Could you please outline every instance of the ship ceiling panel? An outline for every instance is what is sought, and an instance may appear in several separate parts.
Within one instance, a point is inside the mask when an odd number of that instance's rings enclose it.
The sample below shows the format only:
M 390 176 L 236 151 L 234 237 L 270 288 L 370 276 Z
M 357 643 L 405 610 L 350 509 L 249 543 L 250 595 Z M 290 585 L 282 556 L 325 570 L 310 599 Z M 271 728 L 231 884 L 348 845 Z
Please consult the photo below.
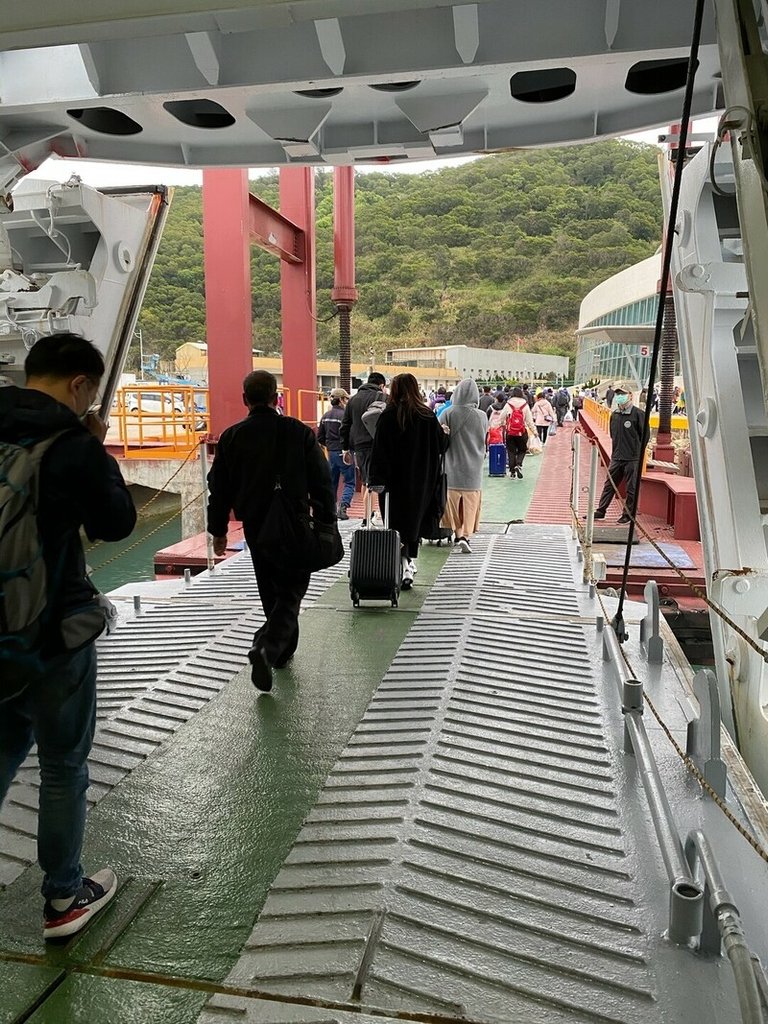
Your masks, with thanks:
M 131 19 L 143 10 L 137 2 L 124 4 L 123 21 L 101 20 L 96 42 L 85 24 L 71 44 L 1 52 L 6 36 L 0 31 L 0 131 L 10 152 L 0 169 L 35 166 L 50 150 L 93 158 L 161 164 L 267 166 L 290 162 L 299 150 L 278 140 L 313 141 L 301 158 L 333 163 L 369 158 L 458 154 L 525 146 L 572 143 L 674 122 L 680 118 L 683 88 L 653 94 L 662 79 L 652 71 L 647 96 L 626 90 L 629 69 L 640 62 L 687 60 L 691 13 L 688 4 L 632 0 L 606 6 L 605 0 L 543 0 L 527 7 L 509 0 L 457 6 L 435 0 L 399 0 L 364 3 L 338 0 L 220 6 L 190 1 L 157 5 L 158 12 L 192 12 L 182 31 L 162 18 Z M 715 111 L 718 102 L 719 58 L 710 17 L 701 48 L 694 112 L 698 117 Z M 181 101 L 222 106 L 223 118 L 178 119 L 163 105 Z M 522 96 L 513 95 L 512 78 L 523 73 L 531 77 Z M 571 94 L 557 97 L 560 78 L 573 84 Z M 24 144 L 25 131 L 42 131 L 42 137 Z M 86 3 L 83 18 L 97 18 L 94 6 Z M 136 123 L 135 134 L 128 137 L 125 117 Z

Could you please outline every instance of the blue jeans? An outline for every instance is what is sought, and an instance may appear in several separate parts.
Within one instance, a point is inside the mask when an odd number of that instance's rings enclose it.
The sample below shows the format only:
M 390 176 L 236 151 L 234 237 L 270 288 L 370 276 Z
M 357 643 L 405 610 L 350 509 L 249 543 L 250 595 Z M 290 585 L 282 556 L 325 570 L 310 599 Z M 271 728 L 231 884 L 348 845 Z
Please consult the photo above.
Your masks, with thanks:
M 94 645 L 90 644 L 81 651 L 52 659 L 44 676 L 11 701 L 0 705 L 0 806 L 3 802 L 18 769 L 36 741 L 40 768 L 40 788 L 37 843 L 39 864 L 44 873 L 42 892 L 46 899 L 68 897 L 80 888 L 83 874 L 80 862 L 86 814 L 86 793 L 89 783 L 87 760 L 94 734 L 96 718 L 96 654 Z
M 344 481 L 344 486 L 340 503 L 347 506 L 351 504 L 354 493 L 355 483 L 355 464 L 348 466 L 344 464 L 341 452 L 329 451 L 329 459 L 333 492 L 335 498 L 338 492 L 339 479 L 342 477 Z

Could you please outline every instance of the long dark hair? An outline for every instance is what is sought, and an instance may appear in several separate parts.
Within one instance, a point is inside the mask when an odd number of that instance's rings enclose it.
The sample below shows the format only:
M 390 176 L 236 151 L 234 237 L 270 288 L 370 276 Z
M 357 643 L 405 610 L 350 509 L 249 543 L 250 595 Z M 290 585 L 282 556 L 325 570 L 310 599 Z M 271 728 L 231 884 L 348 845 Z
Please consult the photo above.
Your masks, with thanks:
M 424 402 L 415 376 L 409 373 L 403 373 L 397 375 L 392 379 L 388 404 L 396 407 L 398 425 L 401 430 L 405 430 L 408 423 L 418 416 L 430 417 L 435 415 Z

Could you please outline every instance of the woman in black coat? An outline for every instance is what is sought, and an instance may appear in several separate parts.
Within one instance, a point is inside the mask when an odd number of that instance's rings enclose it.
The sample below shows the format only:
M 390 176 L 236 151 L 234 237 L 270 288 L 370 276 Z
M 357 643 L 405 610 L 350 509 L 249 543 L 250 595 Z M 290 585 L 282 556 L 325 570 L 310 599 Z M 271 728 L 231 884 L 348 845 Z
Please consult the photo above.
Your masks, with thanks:
M 442 514 L 441 459 L 448 443 L 447 436 L 438 423 L 435 415 L 423 401 L 416 379 L 411 373 L 394 376 L 387 406 L 378 419 L 370 464 L 370 482 L 373 489 L 384 490 L 387 494 L 390 527 L 399 532 L 402 546 L 403 572 L 402 586 L 405 590 L 412 586 L 420 538 L 433 532 Z

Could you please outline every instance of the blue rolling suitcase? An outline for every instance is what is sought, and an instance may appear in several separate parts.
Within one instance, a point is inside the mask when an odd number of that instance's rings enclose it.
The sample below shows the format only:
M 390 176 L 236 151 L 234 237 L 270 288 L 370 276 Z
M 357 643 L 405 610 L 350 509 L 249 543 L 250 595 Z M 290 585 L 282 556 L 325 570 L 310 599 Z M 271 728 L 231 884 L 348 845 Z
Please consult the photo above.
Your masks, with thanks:
M 489 476 L 494 477 L 505 477 L 507 461 L 507 452 L 505 444 L 491 444 L 489 447 Z
M 350 594 L 354 607 L 359 607 L 361 600 L 388 600 L 394 608 L 398 605 L 402 572 L 400 535 L 396 530 L 389 529 L 389 500 L 384 503 L 384 528 L 367 527 L 354 532 L 351 539 L 349 579 Z M 370 524 L 371 516 L 370 495 L 366 507 L 366 519 Z

